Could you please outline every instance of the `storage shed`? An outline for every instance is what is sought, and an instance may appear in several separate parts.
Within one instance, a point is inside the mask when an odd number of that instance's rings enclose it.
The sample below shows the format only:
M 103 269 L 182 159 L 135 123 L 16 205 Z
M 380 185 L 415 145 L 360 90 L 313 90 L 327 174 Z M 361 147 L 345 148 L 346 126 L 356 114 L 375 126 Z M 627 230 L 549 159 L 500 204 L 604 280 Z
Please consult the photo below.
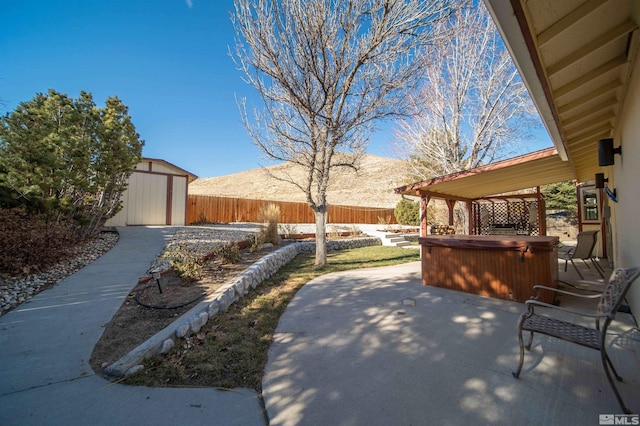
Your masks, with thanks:
M 142 158 L 141 162 L 137 165 L 130 177 L 128 186 L 122 197 L 123 209 L 106 222 L 107 226 L 145 225 L 185 225 L 187 216 L 188 184 L 197 178 L 197 176 L 165 160 L 149 158 Z

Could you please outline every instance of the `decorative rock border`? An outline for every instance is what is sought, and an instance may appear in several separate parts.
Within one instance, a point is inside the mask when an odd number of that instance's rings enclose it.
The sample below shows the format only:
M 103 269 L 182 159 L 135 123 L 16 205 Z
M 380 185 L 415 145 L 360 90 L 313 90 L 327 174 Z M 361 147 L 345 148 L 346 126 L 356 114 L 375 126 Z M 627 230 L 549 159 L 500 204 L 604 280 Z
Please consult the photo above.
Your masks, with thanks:
M 276 273 L 279 269 L 301 253 L 315 252 L 315 242 L 300 242 L 290 244 L 264 256 L 229 282 L 210 295 L 167 327 L 160 331 L 104 370 L 106 374 L 118 377 L 127 376 L 141 370 L 144 366 L 140 363 L 144 358 L 168 352 L 175 344 L 176 339 L 184 338 L 196 333 L 213 317 L 219 313 L 224 312 L 234 303 L 262 282 Z M 327 251 L 356 248 L 368 246 L 381 245 L 381 239 L 373 237 L 358 238 L 341 240 L 332 240 L 327 242 Z

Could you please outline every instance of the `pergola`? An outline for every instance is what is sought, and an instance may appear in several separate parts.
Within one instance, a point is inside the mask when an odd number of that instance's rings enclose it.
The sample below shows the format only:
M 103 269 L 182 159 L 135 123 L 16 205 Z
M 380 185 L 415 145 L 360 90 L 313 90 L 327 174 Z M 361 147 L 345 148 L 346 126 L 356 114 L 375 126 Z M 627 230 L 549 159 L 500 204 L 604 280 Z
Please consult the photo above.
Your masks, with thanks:
M 409 196 L 419 196 L 421 200 L 421 236 L 427 236 L 427 205 L 432 198 L 445 200 L 449 210 L 449 225 L 453 225 L 453 208 L 458 201 L 466 204 L 469 215 L 469 234 L 482 233 L 482 215 L 488 211 L 479 207 L 474 209 L 474 205 L 515 202 L 520 203 L 535 201 L 537 212 L 537 225 L 540 235 L 544 235 L 544 207 L 539 189 L 540 185 L 573 180 L 575 175 L 570 164 L 560 158 L 555 148 L 550 148 L 469 170 L 411 184 L 395 189 L 396 193 Z M 500 195 L 531 188 L 537 188 L 537 192 L 533 194 Z

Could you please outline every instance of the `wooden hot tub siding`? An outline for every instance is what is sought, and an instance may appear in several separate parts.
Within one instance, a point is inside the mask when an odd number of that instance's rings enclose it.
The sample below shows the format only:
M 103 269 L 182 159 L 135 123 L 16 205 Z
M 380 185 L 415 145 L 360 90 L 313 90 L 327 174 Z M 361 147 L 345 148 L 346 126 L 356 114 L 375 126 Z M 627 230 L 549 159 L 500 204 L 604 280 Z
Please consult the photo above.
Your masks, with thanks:
M 443 237 L 429 237 L 420 239 L 422 246 L 422 283 L 424 284 L 496 298 L 524 302 L 534 295 L 532 286 L 538 284 L 556 288 L 558 280 L 557 240 L 553 237 L 522 237 L 517 241 L 507 240 L 503 237 L 462 237 L 448 236 L 447 240 L 442 240 Z M 552 295 L 545 291 L 540 300 L 549 303 L 553 301 Z M 457 239 L 453 245 L 451 239 Z

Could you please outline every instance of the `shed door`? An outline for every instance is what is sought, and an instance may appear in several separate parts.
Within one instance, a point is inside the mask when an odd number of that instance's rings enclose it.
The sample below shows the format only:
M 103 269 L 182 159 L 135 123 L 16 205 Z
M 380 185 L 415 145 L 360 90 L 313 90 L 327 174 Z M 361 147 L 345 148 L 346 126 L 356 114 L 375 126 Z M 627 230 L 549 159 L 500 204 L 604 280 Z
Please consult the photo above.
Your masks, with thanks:
M 171 199 L 171 210 L 170 225 L 184 225 L 186 222 L 187 189 L 187 176 L 171 176 L 172 188 L 170 199 Z
M 142 173 L 132 173 L 127 193 L 127 202 L 125 207 L 127 210 L 127 225 L 165 225 L 167 220 L 167 176 L 165 175 Z
M 187 176 L 182 176 L 154 173 L 134 172 L 130 177 L 128 186 L 122 197 L 123 208 L 117 215 L 107 221 L 107 225 L 112 226 L 141 225 L 184 225 L 186 221 L 187 187 Z

